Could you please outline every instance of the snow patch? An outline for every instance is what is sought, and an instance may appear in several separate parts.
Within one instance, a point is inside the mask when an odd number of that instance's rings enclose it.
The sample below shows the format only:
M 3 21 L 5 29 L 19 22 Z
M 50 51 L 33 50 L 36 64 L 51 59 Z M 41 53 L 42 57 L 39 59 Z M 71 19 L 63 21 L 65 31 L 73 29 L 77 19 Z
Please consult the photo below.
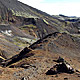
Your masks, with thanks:
M 7 35 L 8 36 L 12 36 L 12 31 L 10 30 L 4 30 L 6 31 L 1 31 L 2 33 Z

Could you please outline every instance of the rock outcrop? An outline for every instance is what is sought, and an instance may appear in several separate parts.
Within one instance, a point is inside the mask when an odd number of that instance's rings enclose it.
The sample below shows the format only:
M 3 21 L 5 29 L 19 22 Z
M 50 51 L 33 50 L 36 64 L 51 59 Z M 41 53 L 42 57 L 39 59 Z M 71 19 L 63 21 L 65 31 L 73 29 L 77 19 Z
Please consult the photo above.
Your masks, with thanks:
M 63 73 L 73 74 L 75 71 L 68 62 L 67 62 L 62 58 L 59 57 L 58 61 L 57 59 L 58 64 L 54 65 L 51 69 L 47 71 L 46 75 L 51 75 Z

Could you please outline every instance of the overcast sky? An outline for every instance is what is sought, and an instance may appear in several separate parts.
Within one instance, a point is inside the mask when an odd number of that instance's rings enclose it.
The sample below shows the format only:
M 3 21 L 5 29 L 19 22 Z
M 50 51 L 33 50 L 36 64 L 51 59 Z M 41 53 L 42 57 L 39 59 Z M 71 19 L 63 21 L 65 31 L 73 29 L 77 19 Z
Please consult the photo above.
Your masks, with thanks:
M 33 7 L 48 13 L 49 14 L 53 15 L 57 15 L 62 14 L 68 16 L 76 16 L 80 17 L 80 0 L 17 0 L 20 1 Z

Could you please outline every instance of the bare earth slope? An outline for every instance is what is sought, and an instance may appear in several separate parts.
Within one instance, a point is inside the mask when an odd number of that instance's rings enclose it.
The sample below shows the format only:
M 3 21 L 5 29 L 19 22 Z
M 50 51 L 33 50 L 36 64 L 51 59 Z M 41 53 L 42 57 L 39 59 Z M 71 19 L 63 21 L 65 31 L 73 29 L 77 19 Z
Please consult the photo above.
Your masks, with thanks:
M 79 80 L 80 78 L 80 52 L 79 54 L 80 50 L 79 48 L 80 44 L 79 46 L 80 43 L 77 39 L 70 35 L 65 33 L 60 33 L 56 32 L 56 33 L 51 34 L 47 36 L 43 39 L 39 40 L 33 44 L 28 48 L 27 47 L 22 50 L 19 54 L 14 56 L 11 58 L 4 61 L 2 61 L 1 65 L 6 68 L 0 68 L 4 70 L 2 71 L 1 72 L 1 79 L 3 79 L 4 80 L 5 78 L 10 80 L 14 79 L 14 80 L 18 79 L 16 80 L 22 80 L 23 78 L 31 80 L 59 80 L 57 79 L 64 80 Z M 61 57 L 71 65 L 72 68 L 73 66 L 74 71 L 75 72 L 71 74 L 66 72 L 59 73 L 55 74 L 51 73 L 46 74 L 54 65 L 59 64 L 55 61 L 60 57 Z M 7 68 L 7 70 L 5 69 Z M 8 74 L 7 72 L 8 70 Z M 64 68 L 63 69 L 64 71 Z M 11 75 L 8 75 L 9 74 Z

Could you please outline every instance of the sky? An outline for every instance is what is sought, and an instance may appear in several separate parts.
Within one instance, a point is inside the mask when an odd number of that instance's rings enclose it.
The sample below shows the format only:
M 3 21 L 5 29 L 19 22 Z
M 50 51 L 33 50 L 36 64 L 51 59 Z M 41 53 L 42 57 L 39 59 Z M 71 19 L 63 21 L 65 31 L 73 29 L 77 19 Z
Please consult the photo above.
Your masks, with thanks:
M 31 6 L 38 9 L 51 15 L 57 15 L 62 14 L 68 16 L 75 16 L 80 17 L 80 0 L 17 0 Z

